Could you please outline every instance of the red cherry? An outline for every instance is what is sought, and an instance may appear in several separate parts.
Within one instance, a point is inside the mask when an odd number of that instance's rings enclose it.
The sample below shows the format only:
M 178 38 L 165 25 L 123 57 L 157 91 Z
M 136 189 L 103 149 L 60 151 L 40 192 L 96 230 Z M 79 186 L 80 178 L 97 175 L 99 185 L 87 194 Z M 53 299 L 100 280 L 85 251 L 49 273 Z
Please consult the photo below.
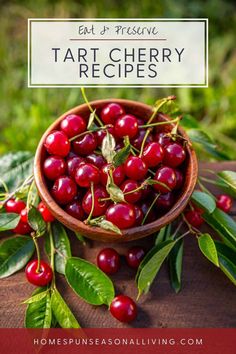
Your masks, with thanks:
M 28 223 L 28 211 L 26 207 L 25 209 L 23 209 L 20 213 L 20 220 L 24 223 Z
M 72 115 L 69 115 L 62 120 L 60 126 L 61 130 L 70 138 L 71 138 L 82 133 L 86 130 L 86 124 L 83 118 L 80 116 L 74 114 L 70 114 Z
M 102 198 L 106 198 L 108 197 L 108 193 L 107 193 L 105 188 L 100 186 L 94 188 L 94 209 L 92 215 L 93 216 L 100 216 L 104 214 L 109 204 L 109 201 L 101 201 Z M 83 199 L 82 204 L 84 211 L 89 215 L 92 208 L 92 195 L 91 190 L 88 190 Z
M 227 195 L 223 194 L 219 195 L 218 194 L 216 204 L 218 208 L 227 213 L 228 212 L 231 210 L 233 203 L 233 201 L 231 197 Z
M 125 194 L 125 198 L 126 202 L 134 204 L 132 203 L 134 203 L 138 201 L 142 196 L 142 190 L 134 191 L 135 190 L 140 186 L 137 182 L 138 181 L 130 180 L 125 180 L 120 187 L 124 194 Z M 126 194 L 127 193 L 129 194 Z
M 157 142 L 153 142 L 148 144 L 147 144 L 144 150 L 143 154 L 142 159 L 146 164 L 149 167 L 154 167 L 158 165 L 163 159 L 164 154 L 163 149 L 160 144 L 156 143 Z
M 170 143 L 164 147 L 164 156 L 163 163 L 168 166 L 172 167 L 176 167 L 182 164 L 186 157 L 186 153 L 184 149 L 180 144 L 176 143 Z
M 91 133 L 88 133 L 80 137 L 73 141 L 73 148 L 75 152 L 79 155 L 81 155 L 85 156 L 91 153 L 96 149 L 97 145 L 97 140 L 95 135 Z
M 77 169 L 80 165 L 85 163 L 85 159 L 81 157 L 77 156 L 75 157 L 69 158 L 67 161 L 67 170 L 70 177 L 75 178 L 75 174 Z
M 127 264 L 132 268 L 137 269 L 139 266 L 141 262 L 144 257 L 145 253 L 144 249 L 140 247 L 133 247 L 128 250 L 126 257 Z
M 51 268 L 47 263 L 42 260 L 40 262 L 40 268 L 39 272 L 37 272 L 38 260 L 33 260 L 27 264 L 25 271 L 26 277 L 29 282 L 34 285 L 39 286 L 45 286 L 51 282 L 53 275 L 53 273 Z
M 85 214 L 83 209 L 82 206 L 81 202 L 77 201 L 79 200 L 75 200 L 67 204 L 65 209 L 68 214 L 77 219 L 81 221 L 85 219 Z
M 165 186 L 160 184 L 155 184 L 153 185 L 154 189 L 161 193 L 165 194 L 174 189 L 176 185 L 176 177 L 175 172 L 172 168 L 168 167 L 162 167 L 158 169 L 155 175 L 154 180 L 155 180 L 161 183 L 165 184 Z
M 98 168 L 101 169 L 106 163 L 106 162 L 102 155 L 98 155 L 94 153 L 92 154 L 91 154 L 87 156 L 86 157 L 87 162 L 88 162 L 94 165 Z
M 71 178 L 66 176 L 62 176 L 57 179 L 54 184 L 52 188 L 51 192 L 54 198 L 58 204 L 63 205 L 67 204 L 73 200 L 73 199 L 76 195 L 77 191 L 77 187 L 75 183 Z
M 67 136 L 66 136 L 64 132 L 58 131 L 54 131 L 48 135 L 45 141 L 44 145 L 48 153 L 52 155 L 56 155 L 64 157 L 64 156 L 68 155 L 68 154 L 70 150 L 70 143 Z
M 106 248 L 102 250 L 101 250 L 97 257 L 97 264 L 98 266 L 104 273 L 109 274 L 113 274 L 117 272 L 119 270 L 120 266 L 120 257 L 118 253 L 112 248 Z
M 142 223 L 142 221 L 144 217 L 144 215 L 141 208 L 139 206 L 135 205 L 134 204 L 135 216 L 135 226 L 140 226 Z
M 5 207 L 5 209 L 7 213 L 15 213 L 20 214 L 23 209 L 25 209 L 26 205 L 24 201 L 20 200 L 10 199 L 6 202 Z
M 75 179 L 77 184 L 82 187 L 90 187 L 91 183 L 98 184 L 100 181 L 100 176 L 99 169 L 93 165 L 88 163 L 87 163 L 80 165 L 77 169 L 75 175 Z
M 65 174 L 66 170 L 66 165 L 65 161 L 62 157 L 58 156 L 49 156 L 44 162 L 43 167 L 43 171 L 45 176 L 50 180 L 54 180 Z
M 170 193 L 162 194 L 158 197 L 158 198 L 156 202 L 156 206 L 158 210 L 163 211 L 164 209 L 164 211 L 168 210 L 173 206 L 174 202 L 174 198 L 173 194 L 169 192 Z
M 146 201 L 142 203 L 141 203 L 140 207 L 142 211 L 144 216 L 148 213 L 148 215 L 145 221 L 145 224 L 147 224 L 152 222 L 157 219 L 156 218 L 156 217 L 153 209 L 152 208 L 149 212 L 149 210 L 151 203 L 150 201 Z
M 176 190 L 180 189 L 183 185 L 184 179 L 182 172 L 176 169 L 175 171 L 176 179 L 176 184 L 175 188 Z
M 164 132 L 160 132 L 156 134 L 154 140 L 157 142 L 163 147 L 169 144 L 170 143 L 174 142 L 173 141 L 170 136 L 166 135 L 168 134 Z
M 146 129 L 144 129 L 140 128 L 136 136 L 131 140 L 132 145 L 136 148 L 140 150 L 140 149 L 142 145 L 143 140 L 146 133 Z M 146 143 L 151 143 L 153 140 L 153 138 L 151 134 L 149 134 L 146 140 Z M 140 123 L 139 125 L 141 125 Z
M 115 103 L 109 103 L 102 109 L 101 114 L 102 121 L 106 124 L 114 124 L 117 119 L 118 118 L 126 112 L 124 110 L 119 104 Z
M 101 145 L 103 140 L 107 133 L 106 134 L 106 130 L 102 129 L 96 132 L 95 133 L 96 138 L 97 140 L 97 144 L 100 145 Z M 110 127 L 107 129 L 110 134 L 114 136 L 114 127 L 112 127 L 114 126 Z
M 124 229 L 129 228 L 133 226 L 135 222 L 135 212 L 133 206 L 129 204 L 123 203 L 118 203 L 110 206 L 108 208 L 106 212 L 106 219 L 111 222 L 115 225 L 120 229 Z
M 123 116 L 122 116 L 119 118 L 117 120 L 114 127 L 114 132 L 116 137 L 121 138 L 127 136 L 130 138 L 133 138 L 138 132 L 138 124 L 137 119 L 132 115 L 128 114 Z
M 112 302 L 110 306 L 110 311 L 113 317 L 122 322 L 128 323 L 132 321 L 136 318 L 137 314 L 137 307 L 135 303 L 130 297 L 124 295 L 120 295 L 116 297 L 115 297 Z
M 54 221 L 55 219 L 54 217 L 44 203 L 41 201 L 38 206 L 38 209 L 40 213 L 41 214 L 44 221 L 49 223 Z
M 148 171 L 148 168 L 145 162 L 139 157 L 135 156 L 130 156 L 126 161 L 124 166 L 125 170 L 125 174 L 131 179 L 138 180 L 143 179 L 146 175 Z
M 29 234 L 32 230 L 32 229 L 28 223 L 27 222 L 23 222 L 21 219 L 18 224 L 12 231 L 13 233 L 23 235 Z
M 201 226 L 204 222 L 204 220 L 201 216 L 201 215 L 198 211 L 194 210 L 190 210 L 184 214 L 186 219 L 190 225 L 197 228 Z
M 105 164 L 102 168 L 100 173 L 101 179 L 101 183 L 105 186 L 106 186 L 108 178 L 108 173 L 111 167 L 112 169 L 112 173 L 113 179 L 115 184 L 119 186 L 123 181 L 125 178 L 125 174 L 123 165 L 121 165 L 113 169 L 111 164 Z

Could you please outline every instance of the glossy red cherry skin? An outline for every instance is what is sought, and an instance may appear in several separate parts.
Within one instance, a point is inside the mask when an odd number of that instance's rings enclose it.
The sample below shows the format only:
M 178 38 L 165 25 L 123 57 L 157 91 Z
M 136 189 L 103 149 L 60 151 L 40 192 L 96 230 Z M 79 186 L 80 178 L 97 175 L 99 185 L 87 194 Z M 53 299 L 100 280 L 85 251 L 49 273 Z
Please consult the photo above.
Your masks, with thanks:
M 93 217 L 104 215 L 109 204 L 109 201 L 101 201 L 100 199 L 109 197 L 107 192 L 105 188 L 101 186 L 99 186 L 94 188 L 94 209 L 92 215 Z M 90 212 L 92 208 L 92 195 L 91 190 L 88 190 L 83 199 L 82 204 L 83 210 L 87 213 L 85 214 L 90 214 Z
M 21 219 L 18 224 L 12 231 L 13 233 L 23 235 L 29 234 L 32 230 L 32 229 L 28 223 L 27 222 L 23 222 Z
M 164 194 L 167 193 L 175 188 L 176 184 L 176 177 L 175 172 L 172 168 L 164 166 L 164 167 L 159 168 L 156 173 L 154 179 L 155 180 L 164 184 L 165 184 L 165 186 L 160 184 L 154 184 L 153 186 L 155 190 L 159 192 Z
M 126 161 L 124 165 L 125 173 L 129 178 L 135 180 L 139 180 L 144 179 L 148 171 L 148 168 L 146 164 L 142 159 L 142 158 L 135 156 L 130 156 Z
M 218 208 L 227 213 L 231 210 L 233 203 L 233 201 L 231 197 L 225 194 L 220 194 L 222 195 L 218 195 L 217 198 L 216 204 Z
M 164 154 L 162 146 L 156 142 L 152 142 L 152 143 L 147 144 L 143 152 L 142 160 L 145 162 L 148 167 L 154 167 L 158 165 L 162 162 Z
M 51 282 L 53 275 L 52 269 L 51 268 L 45 261 L 41 260 L 40 263 L 40 271 L 37 273 L 38 260 L 32 260 L 32 261 L 28 263 L 25 269 L 25 272 L 27 280 L 32 284 L 38 286 L 45 286 Z
M 117 119 L 117 120 L 114 127 L 114 132 L 116 137 L 121 138 L 127 136 L 130 138 L 133 138 L 138 132 L 138 124 L 137 120 L 133 115 L 127 114 L 128 115 L 124 115 Z
M 166 211 L 170 209 L 173 205 L 175 200 L 174 197 L 173 193 L 169 192 L 170 193 L 162 194 L 158 197 L 158 198 L 156 202 L 156 206 L 158 210 L 162 211 Z
M 7 201 L 5 205 L 5 209 L 7 213 L 15 213 L 20 214 L 23 209 L 25 209 L 26 205 L 24 201 L 20 200 L 16 200 L 12 198 Z
M 73 150 L 79 155 L 86 156 L 89 154 L 93 153 L 97 146 L 97 140 L 95 135 L 91 133 L 88 133 L 80 137 L 73 141 L 72 146 L 73 144 Z
M 137 269 L 139 266 L 141 262 L 144 257 L 145 253 L 144 249 L 141 247 L 133 247 L 128 250 L 126 257 L 127 264 L 132 268 Z
M 120 257 L 118 253 L 112 248 L 106 248 L 102 250 L 101 250 L 98 255 L 97 258 L 97 264 L 100 269 L 105 273 L 110 275 L 115 273 L 119 270 L 120 266 Z
M 148 215 L 145 221 L 145 225 L 146 224 L 153 222 L 155 219 L 156 221 L 156 216 L 154 211 L 153 208 L 149 211 L 149 214 L 148 211 L 150 207 L 151 203 L 148 199 L 147 201 L 142 202 L 140 205 L 140 207 L 142 211 L 144 216 L 148 213 Z
M 186 219 L 190 225 L 197 228 L 201 226 L 204 222 L 204 220 L 199 212 L 195 210 L 190 210 L 184 214 Z
M 77 188 L 76 184 L 71 178 L 66 176 L 62 176 L 57 179 L 54 184 L 51 191 L 53 197 L 56 201 L 57 203 L 61 205 L 65 205 L 72 201 L 74 197 L 75 197 L 77 192 Z
M 114 182 L 118 187 L 121 184 L 125 178 L 125 173 L 123 165 L 121 165 L 115 168 L 112 168 L 112 174 Z M 101 182 L 104 186 L 106 186 L 108 178 L 108 173 L 111 167 L 112 167 L 111 164 L 105 164 L 102 168 L 100 172 Z
M 44 203 L 41 201 L 38 206 L 38 209 L 40 213 L 41 214 L 44 221 L 49 223 L 54 221 L 55 219 L 54 217 Z
M 61 131 L 54 131 L 48 135 L 45 141 L 44 145 L 48 153 L 52 155 L 56 155 L 64 157 L 69 154 L 70 148 L 70 143 L 65 133 Z
M 140 226 L 142 223 L 144 216 L 144 215 L 141 208 L 139 206 L 135 205 L 134 204 L 135 216 L 135 226 Z
M 44 162 L 43 167 L 43 171 L 45 176 L 50 180 L 55 180 L 61 176 L 65 174 L 66 170 L 66 165 L 65 161 L 62 157 L 58 156 L 49 156 Z
M 75 157 L 69 158 L 67 161 L 67 170 L 70 177 L 75 178 L 75 174 L 77 169 L 80 165 L 85 163 L 85 159 L 81 157 L 77 156 Z
M 87 156 L 86 157 L 86 161 L 92 164 L 98 168 L 101 169 L 106 163 L 106 162 L 102 155 L 98 155 L 94 153 L 92 154 L 91 154 Z
M 122 322 L 127 323 L 131 322 L 136 318 L 137 314 L 137 307 L 135 303 L 130 297 L 124 295 L 120 295 L 116 297 L 115 297 L 111 303 L 110 307 L 110 311 L 113 317 Z
M 122 114 L 123 116 L 125 112 L 123 108 L 123 107 L 116 103 L 109 103 L 102 109 L 101 114 L 102 121 L 106 124 L 114 124 L 118 117 L 119 118 Z
M 166 135 L 168 134 L 164 132 L 158 132 L 155 136 L 154 140 L 157 142 L 163 147 L 169 144 L 170 143 L 174 142 L 173 141 L 170 136 Z
M 100 129 L 102 130 L 97 131 L 94 133 L 96 137 L 98 147 L 100 145 L 101 145 L 103 140 L 107 133 L 106 134 L 106 130 L 102 129 L 104 130 Z M 112 126 L 107 129 L 110 134 L 114 136 L 114 127 Z
M 20 213 L 20 220 L 24 223 L 28 223 L 28 212 L 27 208 L 24 208 Z
M 186 157 L 186 153 L 184 149 L 180 144 L 174 142 L 169 144 L 164 147 L 164 154 L 163 163 L 168 166 L 171 167 L 176 167 L 182 164 L 184 161 Z
M 77 200 L 73 200 L 73 201 L 68 204 L 67 204 L 65 209 L 68 214 L 77 219 L 81 221 L 85 219 L 85 217 L 86 217 L 83 209 L 82 204 L 81 202 Z
M 98 168 L 91 164 L 87 163 L 80 165 L 77 169 L 75 175 L 75 180 L 77 184 L 81 187 L 86 187 L 86 188 L 90 187 L 91 183 L 96 184 L 98 184 L 100 181 L 100 173 Z
M 135 212 L 133 206 L 129 204 L 123 203 L 116 203 L 118 204 L 113 204 L 110 206 L 108 208 L 105 215 L 106 215 L 106 219 L 111 222 L 115 225 L 120 229 L 124 229 L 132 227 L 135 223 Z
M 182 188 L 184 181 L 183 173 L 180 170 L 176 169 L 175 170 L 176 180 L 176 184 L 175 189 L 178 190 L 181 188 Z
M 136 182 L 138 181 L 127 179 L 129 180 L 125 180 L 121 185 L 120 188 L 123 192 L 125 195 L 125 201 L 132 204 L 137 202 L 142 196 L 142 190 L 140 189 L 136 191 L 133 190 L 136 190 L 139 186 L 140 185 Z M 127 193 L 129 194 L 126 194 Z
M 143 140 L 146 133 L 146 129 L 144 129 L 140 128 L 136 136 L 131 140 L 132 145 L 136 148 L 140 150 L 140 149 L 142 145 Z M 150 133 L 146 139 L 146 143 L 151 143 L 153 141 L 153 137 Z
M 86 124 L 83 118 L 80 116 L 74 114 L 70 114 L 72 115 L 69 115 L 62 120 L 60 126 L 61 130 L 70 138 L 71 138 L 82 133 L 86 130 Z

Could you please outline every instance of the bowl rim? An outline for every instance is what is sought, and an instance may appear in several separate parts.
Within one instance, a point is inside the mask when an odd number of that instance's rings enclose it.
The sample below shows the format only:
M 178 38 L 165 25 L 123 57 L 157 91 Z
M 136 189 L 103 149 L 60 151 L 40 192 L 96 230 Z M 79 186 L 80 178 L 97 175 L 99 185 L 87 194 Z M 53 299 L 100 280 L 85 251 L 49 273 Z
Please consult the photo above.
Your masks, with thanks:
M 198 164 L 195 151 L 187 143 L 187 149 L 189 157 L 189 173 L 190 175 L 189 182 L 176 202 L 168 212 L 156 220 L 150 223 L 144 225 L 122 230 L 122 235 L 103 229 L 99 227 L 86 225 L 83 221 L 80 221 L 67 213 L 58 205 L 49 192 L 47 187 L 45 178 L 43 174 L 41 156 L 44 149 L 44 143 L 46 138 L 50 132 L 58 128 L 60 121 L 70 114 L 79 114 L 79 111 L 85 110 L 89 111 L 88 105 L 85 103 L 75 107 L 64 113 L 53 122 L 47 129 L 42 136 L 37 147 L 34 162 L 34 172 L 35 182 L 40 196 L 42 200 L 55 217 L 58 220 L 68 228 L 74 231 L 80 232 L 86 237 L 96 240 L 100 240 L 99 235 L 111 242 L 123 242 L 145 237 L 156 231 L 149 231 L 155 229 L 157 231 L 177 218 L 187 205 L 190 197 L 196 185 L 198 173 Z M 89 102 L 92 108 L 99 105 L 111 103 L 118 103 L 125 106 L 130 105 L 134 105 L 144 110 L 152 112 L 152 107 L 144 103 L 138 101 L 123 99 L 109 98 Z M 182 127 L 178 127 L 178 132 L 189 142 L 191 141 Z M 161 114 L 166 119 L 170 119 L 169 115 Z

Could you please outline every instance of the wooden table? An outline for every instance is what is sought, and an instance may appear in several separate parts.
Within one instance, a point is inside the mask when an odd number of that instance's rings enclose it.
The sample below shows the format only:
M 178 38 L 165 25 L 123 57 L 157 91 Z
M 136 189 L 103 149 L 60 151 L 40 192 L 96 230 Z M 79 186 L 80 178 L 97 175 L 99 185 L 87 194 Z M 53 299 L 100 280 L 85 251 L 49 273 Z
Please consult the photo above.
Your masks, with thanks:
M 176 295 L 170 286 L 167 269 L 163 266 L 152 287 L 150 293 L 142 297 L 138 303 L 139 311 L 137 320 L 132 323 L 132 327 L 234 327 L 236 323 L 236 293 L 233 285 L 220 270 L 213 266 L 200 252 L 196 243 L 196 239 L 188 236 L 185 243 L 183 267 L 183 282 L 182 291 Z M 0 313 L 0 327 L 23 327 L 25 306 L 20 303 L 31 295 L 34 287 L 26 282 L 24 272 L 21 271 L 10 277 L 0 281 L 0 296 L 1 300 Z M 81 300 L 69 287 L 66 283 L 63 276 L 58 276 L 57 281 L 59 289 L 83 327 L 124 327 L 128 326 L 114 320 L 105 306 L 94 307 Z M 121 271 L 113 277 L 117 295 L 121 292 L 134 298 L 138 294 L 134 281 L 135 272 L 127 267 L 123 261 Z M 72 237 L 73 253 L 94 262 L 98 251 L 105 245 L 94 242 L 85 247 Z M 236 162 L 223 162 L 225 163 L 201 164 L 201 175 L 205 174 L 202 169 L 209 168 L 216 170 L 230 169 L 236 171 Z M 128 247 L 134 245 L 142 245 L 148 248 L 153 239 L 149 237 L 137 242 L 115 245 L 116 249 L 123 255 Z M 232 213 L 236 216 L 235 204 Z M 214 192 L 218 190 L 211 187 Z

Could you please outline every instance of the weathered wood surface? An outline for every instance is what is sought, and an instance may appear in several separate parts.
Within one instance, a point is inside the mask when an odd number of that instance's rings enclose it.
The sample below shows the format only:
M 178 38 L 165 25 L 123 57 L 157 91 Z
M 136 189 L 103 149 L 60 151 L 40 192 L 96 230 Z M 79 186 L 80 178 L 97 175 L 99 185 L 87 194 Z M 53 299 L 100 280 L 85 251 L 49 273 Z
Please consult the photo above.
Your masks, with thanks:
M 234 287 L 221 271 L 217 269 L 202 256 L 193 237 L 188 237 L 185 242 L 183 272 L 183 285 L 182 290 L 177 296 L 170 287 L 167 269 L 163 267 L 152 287 L 150 293 L 142 297 L 139 302 L 139 312 L 137 320 L 131 324 L 135 327 L 234 327 L 236 323 L 236 292 Z M 10 277 L 0 281 L 0 296 L 1 300 L 0 311 L 0 327 L 23 327 L 25 306 L 20 304 L 25 299 L 29 297 L 34 288 L 26 282 L 24 272 L 21 271 Z M 113 318 L 105 306 L 95 307 L 87 304 L 78 298 L 65 282 L 63 276 L 57 276 L 58 287 L 83 327 L 127 327 Z M 137 293 L 134 281 L 135 272 L 127 267 L 123 260 L 120 272 L 112 278 L 115 284 L 117 294 L 123 293 L 135 298 Z M 88 246 L 84 247 L 72 236 L 73 254 L 82 256 L 94 263 L 98 251 L 105 245 L 90 240 Z M 142 245 L 148 249 L 152 241 L 150 237 L 142 240 L 125 244 L 116 244 L 115 248 L 123 255 L 131 245 Z M 201 164 L 201 176 L 205 168 L 210 168 L 215 170 L 230 169 L 236 171 L 236 162 L 225 163 Z M 232 214 L 236 216 L 236 205 L 234 205 Z M 211 186 L 211 190 L 217 193 L 216 189 Z

